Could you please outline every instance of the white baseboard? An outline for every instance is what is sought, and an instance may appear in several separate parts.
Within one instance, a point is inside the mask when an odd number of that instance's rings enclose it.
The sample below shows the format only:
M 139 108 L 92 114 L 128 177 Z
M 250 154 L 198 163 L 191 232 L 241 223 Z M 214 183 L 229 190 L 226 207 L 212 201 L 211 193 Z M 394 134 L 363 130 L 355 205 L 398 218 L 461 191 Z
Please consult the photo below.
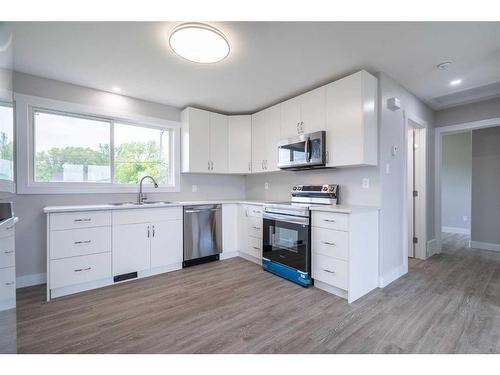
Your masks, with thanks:
M 231 252 L 222 252 L 220 255 L 220 259 L 222 260 L 231 258 L 236 257 L 240 256 L 239 255 L 238 251 L 235 251 Z
M 41 273 L 39 274 L 35 274 L 20 276 L 16 278 L 16 288 L 20 288 L 32 286 L 36 285 L 45 284 L 46 282 L 46 273 Z
M 427 242 L 427 258 L 428 258 L 436 254 L 440 253 L 440 249 L 438 247 L 438 243 L 436 239 L 432 239 Z
M 382 288 L 386 287 L 388 285 L 408 272 L 407 266 L 403 264 L 402 264 L 391 271 L 379 276 L 379 287 Z
M 461 234 L 470 235 L 470 230 L 469 228 L 451 227 L 443 226 L 441 229 L 442 232 L 448 233 L 452 233 Z
M 470 241 L 470 247 L 473 249 L 489 250 L 492 251 L 500 252 L 500 244 L 490 243 L 475 241 Z

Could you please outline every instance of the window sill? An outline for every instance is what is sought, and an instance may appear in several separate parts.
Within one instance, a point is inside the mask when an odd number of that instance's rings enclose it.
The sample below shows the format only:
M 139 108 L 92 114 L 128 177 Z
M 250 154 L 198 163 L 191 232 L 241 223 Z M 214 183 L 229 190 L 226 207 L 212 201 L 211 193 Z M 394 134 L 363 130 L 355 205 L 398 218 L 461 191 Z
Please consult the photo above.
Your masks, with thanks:
M 73 184 L 67 183 L 59 184 L 56 183 L 52 184 L 31 184 L 27 186 L 18 186 L 17 194 L 105 194 L 134 193 L 139 193 L 139 185 L 105 185 L 92 183 L 86 184 Z M 161 185 L 156 189 L 150 185 L 144 185 L 143 188 L 144 193 L 165 193 L 180 192 L 180 186 L 175 186 Z

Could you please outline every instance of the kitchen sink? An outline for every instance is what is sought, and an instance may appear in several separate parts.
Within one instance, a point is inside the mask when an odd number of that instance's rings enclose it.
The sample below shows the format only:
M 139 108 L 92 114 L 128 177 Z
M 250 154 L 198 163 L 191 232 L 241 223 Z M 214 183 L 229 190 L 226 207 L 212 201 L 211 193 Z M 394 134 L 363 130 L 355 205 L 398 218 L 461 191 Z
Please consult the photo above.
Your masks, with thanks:
M 168 201 L 147 201 L 142 203 L 144 205 L 152 205 L 159 204 L 157 205 L 166 204 L 171 204 L 174 202 Z M 140 204 L 138 203 L 137 203 L 138 205 Z
M 137 202 L 123 202 L 113 203 L 109 203 L 109 205 L 116 206 L 126 206 L 130 205 L 134 206 L 151 205 L 162 205 L 171 204 L 174 202 L 168 201 L 148 201 L 150 202 L 145 202 L 141 203 Z

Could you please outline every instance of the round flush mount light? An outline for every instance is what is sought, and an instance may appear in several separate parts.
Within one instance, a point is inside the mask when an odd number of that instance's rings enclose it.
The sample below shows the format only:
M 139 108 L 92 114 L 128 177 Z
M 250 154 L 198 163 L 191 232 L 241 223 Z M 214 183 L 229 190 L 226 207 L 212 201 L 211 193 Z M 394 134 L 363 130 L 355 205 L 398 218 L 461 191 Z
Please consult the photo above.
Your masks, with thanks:
M 440 70 L 445 70 L 449 68 L 449 67 L 452 63 L 452 61 L 445 61 L 440 63 L 435 67 Z
M 228 56 L 230 49 L 229 43 L 225 37 L 220 31 L 213 27 L 202 23 L 186 23 L 178 26 L 171 32 L 169 39 L 169 43 L 172 50 L 181 57 L 187 60 L 198 63 L 213 63 L 221 61 Z
M 462 79 L 457 79 L 450 81 L 450 85 L 453 86 L 457 86 L 461 84 L 462 83 Z

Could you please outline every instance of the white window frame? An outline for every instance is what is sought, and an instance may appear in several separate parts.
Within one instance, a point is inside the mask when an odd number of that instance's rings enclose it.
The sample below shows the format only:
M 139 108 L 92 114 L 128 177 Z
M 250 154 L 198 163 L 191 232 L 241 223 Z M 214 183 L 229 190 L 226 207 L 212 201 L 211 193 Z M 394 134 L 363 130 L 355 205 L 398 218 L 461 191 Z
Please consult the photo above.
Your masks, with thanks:
M 16 140 L 14 114 L 15 108 L 14 103 L 2 100 L 0 100 L 0 105 L 3 106 L 12 108 L 13 112 L 13 141 L 13 165 L 14 163 L 13 172 L 13 180 L 0 179 L 0 192 L 13 193 L 15 192 L 16 170 L 16 166 L 15 162 L 16 158 Z
M 141 115 L 109 107 L 97 107 L 21 94 L 14 94 L 16 127 L 17 189 L 17 194 L 74 194 L 97 193 L 134 193 L 138 192 L 138 186 L 134 184 L 99 183 L 85 182 L 35 182 L 34 177 L 34 110 L 63 114 L 74 115 L 79 117 L 105 120 L 111 123 L 111 132 L 115 122 L 152 128 L 171 130 L 169 167 L 172 168 L 172 185 L 160 184 L 156 190 L 151 184 L 144 185 L 144 192 L 180 192 L 180 122 Z M 113 165 L 113 156 L 109 162 Z M 114 147 L 111 143 L 110 148 Z

